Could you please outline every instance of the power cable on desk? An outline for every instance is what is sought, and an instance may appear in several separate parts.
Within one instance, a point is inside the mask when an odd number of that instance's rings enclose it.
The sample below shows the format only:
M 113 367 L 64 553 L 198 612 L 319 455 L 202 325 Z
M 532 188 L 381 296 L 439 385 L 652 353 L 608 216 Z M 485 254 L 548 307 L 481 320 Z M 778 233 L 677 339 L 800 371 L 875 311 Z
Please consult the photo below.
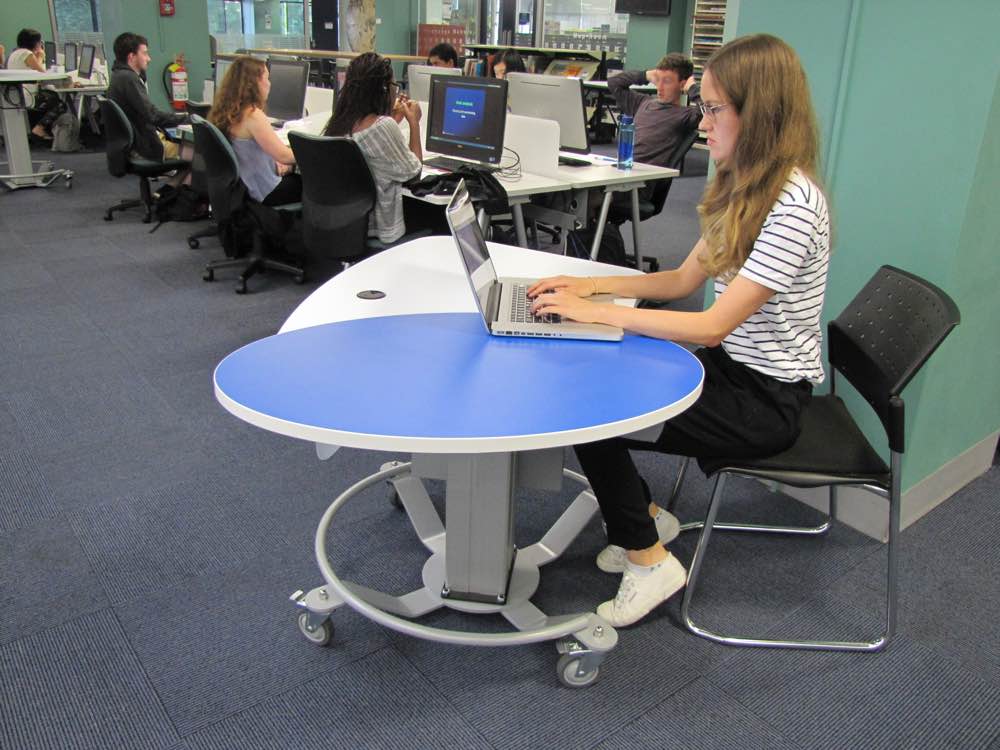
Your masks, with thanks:
M 498 179 L 514 181 L 520 179 L 522 175 L 520 155 L 515 151 L 508 147 L 504 147 L 503 151 L 512 153 L 515 161 L 505 166 L 501 164 L 497 173 Z

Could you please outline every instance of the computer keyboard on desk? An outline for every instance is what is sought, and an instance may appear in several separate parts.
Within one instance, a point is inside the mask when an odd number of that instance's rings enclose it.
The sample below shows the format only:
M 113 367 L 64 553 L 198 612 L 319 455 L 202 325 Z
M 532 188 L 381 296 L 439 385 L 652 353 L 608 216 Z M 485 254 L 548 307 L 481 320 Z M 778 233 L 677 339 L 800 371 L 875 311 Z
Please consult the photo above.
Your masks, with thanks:
M 423 164 L 428 167 L 450 171 L 456 171 L 462 168 L 492 173 L 498 171 L 499 167 L 440 156 L 424 159 Z

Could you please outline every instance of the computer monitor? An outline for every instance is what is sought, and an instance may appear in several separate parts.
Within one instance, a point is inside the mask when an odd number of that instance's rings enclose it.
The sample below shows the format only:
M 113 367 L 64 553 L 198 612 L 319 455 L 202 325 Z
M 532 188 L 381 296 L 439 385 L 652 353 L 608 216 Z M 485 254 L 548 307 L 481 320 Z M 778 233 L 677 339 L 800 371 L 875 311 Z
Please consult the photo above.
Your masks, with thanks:
M 308 83 L 309 68 L 308 61 L 284 60 L 271 59 L 269 63 L 270 81 L 270 91 L 266 106 L 266 112 L 269 117 L 281 120 L 295 120 L 303 118 L 306 88 Z
M 431 79 L 430 97 L 425 146 L 427 150 L 449 156 L 464 158 L 490 165 L 498 165 L 502 155 L 506 118 L 507 80 L 445 75 L 433 75 Z
M 462 70 L 458 68 L 445 68 L 426 65 L 411 65 L 407 68 L 408 94 L 411 99 L 425 102 L 429 102 L 430 84 L 430 76 L 435 75 L 443 75 L 462 76 Z
M 57 60 L 56 47 L 55 43 L 51 41 L 44 41 L 45 63 L 47 69 L 55 66 L 58 64 Z
M 95 46 L 90 44 L 81 44 L 80 49 L 78 73 L 78 77 L 82 79 L 90 79 L 93 73 L 96 50 Z
M 215 64 L 214 78 L 215 88 L 216 92 L 220 90 L 222 81 L 229 67 L 232 63 L 232 61 L 227 59 L 216 59 Z
M 64 71 L 69 72 L 76 70 L 78 66 L 77 51 L 77 47 L 76 43 L 70 42 L 64 43 Z
M 511 73 L 506 76 L 509 87 L 508 105 L 512 114 L 555 120 L 560 126 L 560 149 L 580 153 L 590 153 L 590 143 L 587 129 L 582 80 L 575 78 L 566 78 L 539 74 Z

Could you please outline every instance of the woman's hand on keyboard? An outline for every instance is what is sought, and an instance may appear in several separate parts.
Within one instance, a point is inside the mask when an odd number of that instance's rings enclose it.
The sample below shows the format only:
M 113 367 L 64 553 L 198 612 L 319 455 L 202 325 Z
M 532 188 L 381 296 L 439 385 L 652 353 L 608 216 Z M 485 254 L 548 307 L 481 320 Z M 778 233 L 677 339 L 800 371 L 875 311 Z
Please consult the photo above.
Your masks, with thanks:
M 550 277 L 539 280 L 529 287 L 526 293 L 529 298 L 534 298 L 541 294 L 557 291 L 567 292 L 578 297 L 587 297 L 594 293 L 595 289 L 593 280 L 588 277 L 577 277 L 560 275 L 555 277 Z
M 536 297 L 531 308 L 532 314 L 537 316 L 555 314 L 567 319 L 583 323 L 601 322 L 600 317 L 601 309 L 608 305 L 593 303 L 567 291 L 559 290 L 540 294 Z

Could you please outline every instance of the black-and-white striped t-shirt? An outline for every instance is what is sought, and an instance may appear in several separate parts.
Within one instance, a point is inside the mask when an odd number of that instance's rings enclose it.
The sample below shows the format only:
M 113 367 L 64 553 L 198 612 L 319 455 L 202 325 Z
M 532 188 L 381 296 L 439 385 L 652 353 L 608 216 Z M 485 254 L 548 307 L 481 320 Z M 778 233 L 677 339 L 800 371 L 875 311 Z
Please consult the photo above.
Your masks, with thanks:
M 750 254 L 738 274 L 775 291 L 775 295 L 723 340 L 722 345 L 731 358 L 780 381 L 793 382 L 805 379 L 817 385 L 823 381 L 820 317 L 826 288 L 830 240 L 829 216 L 824 195 L 806 175 L 794 169 L 764 222 Z M 716 298 L 726 290 L 727 283 L 715 279 Z

